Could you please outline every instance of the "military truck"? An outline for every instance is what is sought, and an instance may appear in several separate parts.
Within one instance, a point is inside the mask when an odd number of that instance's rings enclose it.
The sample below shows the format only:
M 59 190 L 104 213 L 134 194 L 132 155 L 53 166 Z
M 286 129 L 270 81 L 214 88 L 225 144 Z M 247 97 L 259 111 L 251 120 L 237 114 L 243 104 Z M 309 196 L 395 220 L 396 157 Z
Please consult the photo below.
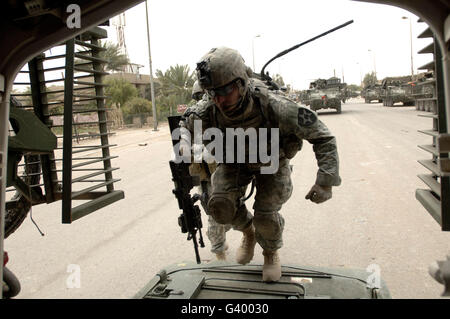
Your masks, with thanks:
M 327 79 L 318 79 L 310 83 L 310 87 L 308 96 L 309 100 L 310 110 L 316 111 L 322 109 L 335 109 L 337 113 L 341 113 L 341 101 L 344 100 L 345 102 L 345 84 L 340 82 L 342 81 L 339 78 L 334 77 Z
M 399 77 L 387 77 L 383 79 L 381 85 L 383 105 L 384 106 L 392 107 L 395 103 L 403 103 L 404 106 L 410 106 L 414 105 L 415 101 L 413 94 L 412 76 L 401 76 Z
M 358 90 L 347 88 L 346 92 L 346 96 L 347 100 L 349 98 L 355 98 L 359 96 L 361 96 L 361 94 L 362 94 L 360 90 Z
M 417 80 L 413 82 L 413 97 L 415 101 L 416 110 L 430 112 L 436 113 L 436 90 L 435 85 L 436 81 L 435 81 L 433 72 L 428 72 L 419 76 Z
M 301 90 L 299 96 L 299 101 L 302 105 L 303 104 L 307 106 L 310 105 L 310 90 Z
M 365 99 L 365 103 L 370 103 L 374 100 L 379 102 L 380 104 L 382 101 L 382 94 L 381 85 L 377 84 L 372 84 L 374 85 L 370 85 L 365 88 L 362 93 L 362 97 Z
M 417 69 L 426 71 L 419 74 L 414 91 L 414 97 L 416 100 L 416 110 L 430 112 L 434 114 L 438 113 L 437 103 L 438 95 L 437 97 L 436 76 L 436 67 L 440 62 L 436 60 L 436 50 L 434 38 L 434 34 L 431 29 L 428 27 L 417 36 L 420 39 L 430 39 L 434 40 L 416 53 L 434 57 L 429 61 Z M 418 22 L 424 22 L 420 18 Z

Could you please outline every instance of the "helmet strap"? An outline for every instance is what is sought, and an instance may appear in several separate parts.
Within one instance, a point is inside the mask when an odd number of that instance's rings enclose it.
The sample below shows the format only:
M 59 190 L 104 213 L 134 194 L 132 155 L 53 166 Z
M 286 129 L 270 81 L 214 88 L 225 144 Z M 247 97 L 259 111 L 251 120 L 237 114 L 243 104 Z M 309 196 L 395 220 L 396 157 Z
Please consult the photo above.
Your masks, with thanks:
M 238 87 L 240 96 L 243 97 L 244 97 L 247 90 L 247 87 L 243 84 L 241 79 L 240 78 L 237 82 L 236 80 L 236 84 Z

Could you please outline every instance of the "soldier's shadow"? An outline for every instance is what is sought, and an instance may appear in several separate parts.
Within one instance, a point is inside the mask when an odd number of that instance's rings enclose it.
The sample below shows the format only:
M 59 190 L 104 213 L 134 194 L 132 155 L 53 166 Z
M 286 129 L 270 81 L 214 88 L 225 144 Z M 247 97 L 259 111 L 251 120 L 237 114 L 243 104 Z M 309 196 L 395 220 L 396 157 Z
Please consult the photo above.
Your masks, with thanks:
M 316 112 L 320 118 L 320 116 L 336 115 L 338 116 L 343 114 L 347 114 L 355 112 L 354 110 L 342 110 L 341 113 L 338 113 L 335 111 Z

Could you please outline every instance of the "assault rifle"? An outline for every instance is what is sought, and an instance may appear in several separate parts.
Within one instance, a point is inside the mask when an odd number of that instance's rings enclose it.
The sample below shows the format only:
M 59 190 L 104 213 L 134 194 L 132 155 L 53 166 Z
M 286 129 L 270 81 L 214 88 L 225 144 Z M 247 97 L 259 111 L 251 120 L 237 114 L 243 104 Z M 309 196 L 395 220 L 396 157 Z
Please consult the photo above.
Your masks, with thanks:
M 191 198 L 190 193 L 191 189 L 195 186 L 200 185 L 200 181 L 199 177 L 191 176 L 189 172 L 189 163 L 180 162 L 179 164 L 172 160 L 169 162 L 172 175 L 172 181 L 174 182 L 175 188 L 173 192 L 178 201 L 179 208 L 182 210 L 182 214 L 178 218 L 178 223 L 181 228 L 182 233 L 188 233 L 187 240 L 193 240 L 197 264 L 201 263 L 198 248 L 199 243 L 201 248 L 205 247 L 203 240 L 201 229 L 202 228 L 201 213 L 199 207 L 195 203 L 200 199 L 200 195 L 196 194 Z M 181 116 L 170 116 L 168 119 L 171 133 L 179 127 Z M 180 141 L 172 140 L 174 146 Z M 197 230 L 199 233 L 199 241 L 197 244 Z

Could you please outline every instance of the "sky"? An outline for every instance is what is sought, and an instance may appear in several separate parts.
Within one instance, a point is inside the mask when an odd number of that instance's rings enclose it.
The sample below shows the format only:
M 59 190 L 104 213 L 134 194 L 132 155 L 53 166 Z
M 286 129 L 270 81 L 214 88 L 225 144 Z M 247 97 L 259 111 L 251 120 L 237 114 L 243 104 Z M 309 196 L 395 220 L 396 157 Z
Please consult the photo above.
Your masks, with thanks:
M 418 17 L 407 11 L 396 7 L 345 0 L 319 0 L 309 1 L 279 0 L 275 1 L 261 0 L 193 0 L 189 1 L 175 0 L 150 0 L 148 4 L 151 56 L 153 74 L 158 70 L 164 71 L 177 64 L 189 66 L 191 71 L 195 70 L 196 62 L 213 47 L 225 46 L 239 50 L 247 65 L 260 72 L 266 62 L 280 52 L 353 19 L 352 24 L 299 48 L 272 62 L 266 69 L 272 75 L 280 73 L 286 83 L 297 90 L 306 89 L 311 81 L 317 78 L 327 78 L 336 75 L 349 84 L 359 84 L 366 73 L 375 71 L 379 80 L 387 76 L 399 76 L 411 74 L 411 38 L 412 38 L 414 74 L 418 72 L 417 68 L 432 60 L 431 54 L 417 54 L 417 52 L 431 42 L 431 39 L 418 39 L 417 36 L 427 27 L 425 23 L 417 23 Z M 143 65 L 139 73 L 149 74 L 149 55 L 147 36 L 145 2 L 125 11 L 125 42 L 131 62 Z M 113 18 L 108 29 L 108 41 L 117 42 L 116 29 Z
M 428 27 L 424 22 L 417 22 L 418 17 L 407 11 L 396 7 L 346 0 L 270 0 L 149 0 L 148 5 L 151 55 L 153 75 L 159 70 L 163 72 L 175 65 L 187 65 L 193 73 L 197 63 L 212 47 L 225 46 L 239 50 L 247 65 L 259 73 L 266 62 L 279 53 L 353 19 L 353 23 L 301 47 L 272 62 L 266 69 L 270 75 L 280 74 L 286 83 L 296 90 L 308 89 L 310 82 L 318 78 L 338 77 L 348 84 L 360 84 L 365 74 L 375 71 L 379 80 L 389 76 L 402 76 L 411 74 L 411 43 L 412 47 L 414 73 L 433 58 L 431 54 L 416 54 L 433 40 L 429 38 L 423 40 L 416 37 Z M 141 74 L 150 74 L 145 2 L 125 11 L 125 42 L 130 61 L 143 66 L 140 70 Z M 108 41 L 117 42 L 116 16 L 106 28 L 108 33 Z M 62 61 L 47 61 L 49 68 Z M 61 54 L 60 48 L 53 48 L 52 54 Z M 27 81 L 20 74 L 15 81 Z M 59 73 L 49 77 L 61 77 Z

